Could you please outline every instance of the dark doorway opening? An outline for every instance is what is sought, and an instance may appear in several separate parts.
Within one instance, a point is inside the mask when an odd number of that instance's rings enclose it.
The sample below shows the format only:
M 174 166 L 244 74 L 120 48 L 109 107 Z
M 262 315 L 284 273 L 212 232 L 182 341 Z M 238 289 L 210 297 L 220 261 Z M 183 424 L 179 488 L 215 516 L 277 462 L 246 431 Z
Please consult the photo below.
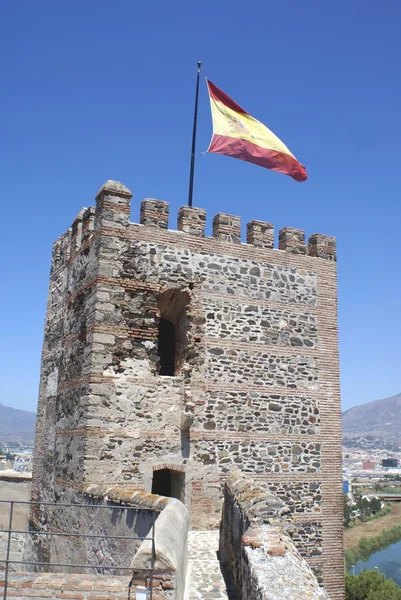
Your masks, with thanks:
M 152 493 L 164 496 L 173 497 L 178 499 L 184 502 L 184 494 L 185 474 L 182 472 L 170 469 L 161 469 L 153 472 L 152 489 Z
M 187 314 L 187 309 L 190 299 L 188 292 L 175 288 L 167 290 L 158 296 L 157 300 L 159 313 L 160 316 L 158 330 L 158 347 L 159 365 L 158 369 L 159 375 L 176 376 L 180 375 L 185 361 L 186 352 L 188 344 L 187 334 L 189 326 L 189 322 Z
M 161 375 L 174 376 L 175 366 L 175 348 L 176 344 L 175 335 L 175 327 L 173 323 L 163 318 L 160 317 L 158 331 L 158 353 L 160 360 L 160 367 L 159 374 Z

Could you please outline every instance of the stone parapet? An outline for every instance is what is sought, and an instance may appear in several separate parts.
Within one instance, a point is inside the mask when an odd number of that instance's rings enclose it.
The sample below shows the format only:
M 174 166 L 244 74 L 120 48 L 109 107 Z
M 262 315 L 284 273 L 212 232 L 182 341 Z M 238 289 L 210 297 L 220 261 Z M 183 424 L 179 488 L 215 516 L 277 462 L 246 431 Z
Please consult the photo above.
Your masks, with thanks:
M 184 596 L 187 568 L 187 562 L 189 518 L 187 510 L 183 503 L 176 499 L 138 491 L 125 490 L 117 487 L 100 485 L 89 485 L 85 495 L 108 502 L 149 510 L 155 513 L 159 513 L 154 530 L 154 548 L 155 556 L 154 569 L 156 580 L 168 582 L 169 596 L 172 600 L 183 600 Z M 132 561 L 133 572 L 141 573 L 151 569 L 152 563 L 152 543 L 151 539 L 145 539 L 139 547 Z
M 101 188 L 96 197 L 96 208 L 92 206 L 81 209 L 69 230 L 55 242 L 53 250 L 52 270 L 59 268 L 69 260 L 72 253 L 85 248 L 95 232 L 101 228 L 110 229 L 124 229 L 130 222 L 130 201 L 133 193 L 120 182 L 109 180 Z M 303 255 L 332 261 L 336 261 L 336 238 L 314 233 L 309 239 L 309 247 L 305 243 L 305 231 L 285 226 L 279 232 L 279 249 L 292 254 Z M 168 231 L 169 224 L 169 203 L 161 200 L 146 198 L 141 202 L 139 224 Z M 178 210 L 177 227 L 178 231 L 198 237 L 205 238 L 207 212 L 203 208 L 183 206 Z M 220 241 L 241 244 L 241 217 L 219 212 L 213 219 L 213 237 Z M 246 244 L 265 250 L 274 250 L 274 227 L 272 223 L 253 219 L 246 227 Z
M 249 478 L 236 471 L 229 476 L 225 484 L 224 501 L 220 535 L 220 553 L 226 567 L 234 576 L 239 597 L 249 600 L 321 600 L 329 600 L 327 594 L 319 585 L 316 578 L 308 565 L 296 549 L 291 539 L 291 521 L 288 517 L 289 510 L 285 503 L 271 495 Z

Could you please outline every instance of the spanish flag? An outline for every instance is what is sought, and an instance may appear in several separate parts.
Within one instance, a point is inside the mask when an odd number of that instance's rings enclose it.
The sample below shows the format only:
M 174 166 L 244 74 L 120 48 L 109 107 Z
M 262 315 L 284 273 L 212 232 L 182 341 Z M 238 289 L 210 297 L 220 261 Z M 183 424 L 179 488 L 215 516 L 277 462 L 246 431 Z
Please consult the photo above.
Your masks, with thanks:
M 210 81 L 206 80 L 207 82 L 210 100 L 213 125 L 213 136 L 207 152 L 218 153 L 253 163 L 279 172 L 290 176 L 298 182 L 307 180 L 307 174 L 304 166 L 300 164 L 294 156 L 280 139 L 264 125 L 253 117 Z

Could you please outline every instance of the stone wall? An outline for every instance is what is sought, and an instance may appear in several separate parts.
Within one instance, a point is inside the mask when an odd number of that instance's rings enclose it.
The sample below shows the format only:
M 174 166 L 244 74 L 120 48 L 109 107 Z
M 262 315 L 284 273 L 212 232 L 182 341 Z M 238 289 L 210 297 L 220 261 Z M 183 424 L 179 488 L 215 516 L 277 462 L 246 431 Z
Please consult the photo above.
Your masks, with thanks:
M 155 560 L 153 566 L 153 573 L 155 580 L 155 589 L 161 597 L 173 600 L 183 600 L 187 567 L 188 512 L 184 505 L 178 500 L 121 488 L 92 484 L 87 488 L 86 493 L 75 497 L 80 500 L 82 508 L 74 506 L 55 506 L 52 512 L 51 530 L 67 534 L 60 536 L 49 536 L 48 561 L 64 565 L 57 567 L 49 566 L 42 569 L 63 574 L 69 573 L 126 575 L 128 569 L 132 569 L 136 584 L 145 585 L 152 567 L 152 552 L 153 548 L 151 538 L 154 532 Z M 33 533 L 25 553 L 24 560 L 34 562 L 41 558 L 44 549 L 40 546 L 38 556 L 36 542 L 38 537 Z M 87 537 L 81 538 L 73 536 L 78 533 L 86 533 L 97 536 L 92 538 Z M 77 569 L 67 565 L 92 565 L 95 569 L 84 567 Z M 28 566 L 26 570 L 34 570 L 37 568 Z M 114 567 L 111 571 L 104 567 Z M 101 508 L 90 508 L 94 505 Z
M 244 476 L 237 471 L 231 474 L 226 481 L 220 535 L 220 555 L 226 569 L 233 574 L 239 597 L 250 600 L 329 600 L 326 592 L 320 587 L 316 578 L 307 563 L 296 549 L 291 537 L 294 529 L 289 508 L 282 502 L 254 483 L 252 479 Z
M 334 598 L 343 598 L 341 435 L 338 357 L 335 239 L 313 234 L 306 245 L 304 233 L 287 227 L 280 231 L 279 249 L 273 249 L 273 225 L 253 220 L 247 227 L 247 243 L 240 243 L 240 218 L 221 214 L 214 217 L 213 238 L 205 237 L 206 211 L 187 207 L 179 212 L 178 231 L 168 229 L 168 203 L 147 198 L 141 205 L 140 224 L 130 222 L 130 191 L 118 182 L 109 181 L 99 191 L 96 208 L 84 209 L 54 247 L 43 354 L 34 471 L 33 498 L 63 500 L 81 494 L 88 484 L 98 483 L 151 492 L 155 471 L 166 469 L 182 475 L 183 487 L 180 494 L 189 510 L 193 528 L 216 528 L 219 523 L 224 479 L 233 464 L 279 494 L 294 512 L 297 547 L 323 579 Z M 159 375 L 158 330 L 160 318 L 171 320 L 176 326 L 177 348 L 174 377 Z M 40 525 L 40 515 L 32 514 L 31 523 Z

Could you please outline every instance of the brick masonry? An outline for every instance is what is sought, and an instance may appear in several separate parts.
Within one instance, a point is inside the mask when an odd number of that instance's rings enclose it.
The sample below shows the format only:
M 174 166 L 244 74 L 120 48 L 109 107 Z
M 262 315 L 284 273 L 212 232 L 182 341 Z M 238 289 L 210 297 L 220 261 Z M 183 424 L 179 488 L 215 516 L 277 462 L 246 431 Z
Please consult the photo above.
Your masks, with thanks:
M 114 484 L 150 492 L 154 472 L 166 464 L 185 475 L 183 496 L 191 515 L 193 529 L 217 528 L 222 504 L 222 485 L 233 464 L 282 498 L 294 513 L 296 545 L 324 584 L 333 600 L 343 598 L 341 435 L 337 325 L 337 298 L 335 238 L 314 234 L 306 245 L 304 232 L 286 227 L 279 233 L 280 249 L 273 249 L 273 224 L 254 220 L 247 228 L 248 243 L 240 243 L 240 218 L 219 213 L 213 220 L 213 238 L 204 237 L 205 211 L 186 208 L 179 211 L 179 231 L 168 230 L 168 203 L 147 198 L 141 207 L 141 224 L 129 223 L 131 192 L 118 182 L 107 182 L 97 195 L 97 206 L 81 211 L 73 225 L 54 245 L 42 361 L 36 444 L 33 475 L 33 500 L 69 500 L 92 483 Z M 159 375 L 158 330 L 160 316 L 174 323 L 177 337 L 176 371 L 173 377 Z M 41 527 L 41 515 L 31 512 L 32 525 Z
M 9 575 L 7 590 L 7 598 L 13 598 L 21 600 L 126 600 L 131 590 L 131 598 L 135 598 L 135 592 L 137 585 L 143 585 L 144 581 L 138 582 L 134 579 L 130 587 L 131 577 L 116 577 L 101 575 L 43 573 L 39 574 L 13 573 Z M 166 582 L 156 577 L 153 592 L 153 600 L 166 600 L 171 597 L 165 590 Z M 2 598 L 4 588 L 4 580 L 0 577 L 0 594 Z

